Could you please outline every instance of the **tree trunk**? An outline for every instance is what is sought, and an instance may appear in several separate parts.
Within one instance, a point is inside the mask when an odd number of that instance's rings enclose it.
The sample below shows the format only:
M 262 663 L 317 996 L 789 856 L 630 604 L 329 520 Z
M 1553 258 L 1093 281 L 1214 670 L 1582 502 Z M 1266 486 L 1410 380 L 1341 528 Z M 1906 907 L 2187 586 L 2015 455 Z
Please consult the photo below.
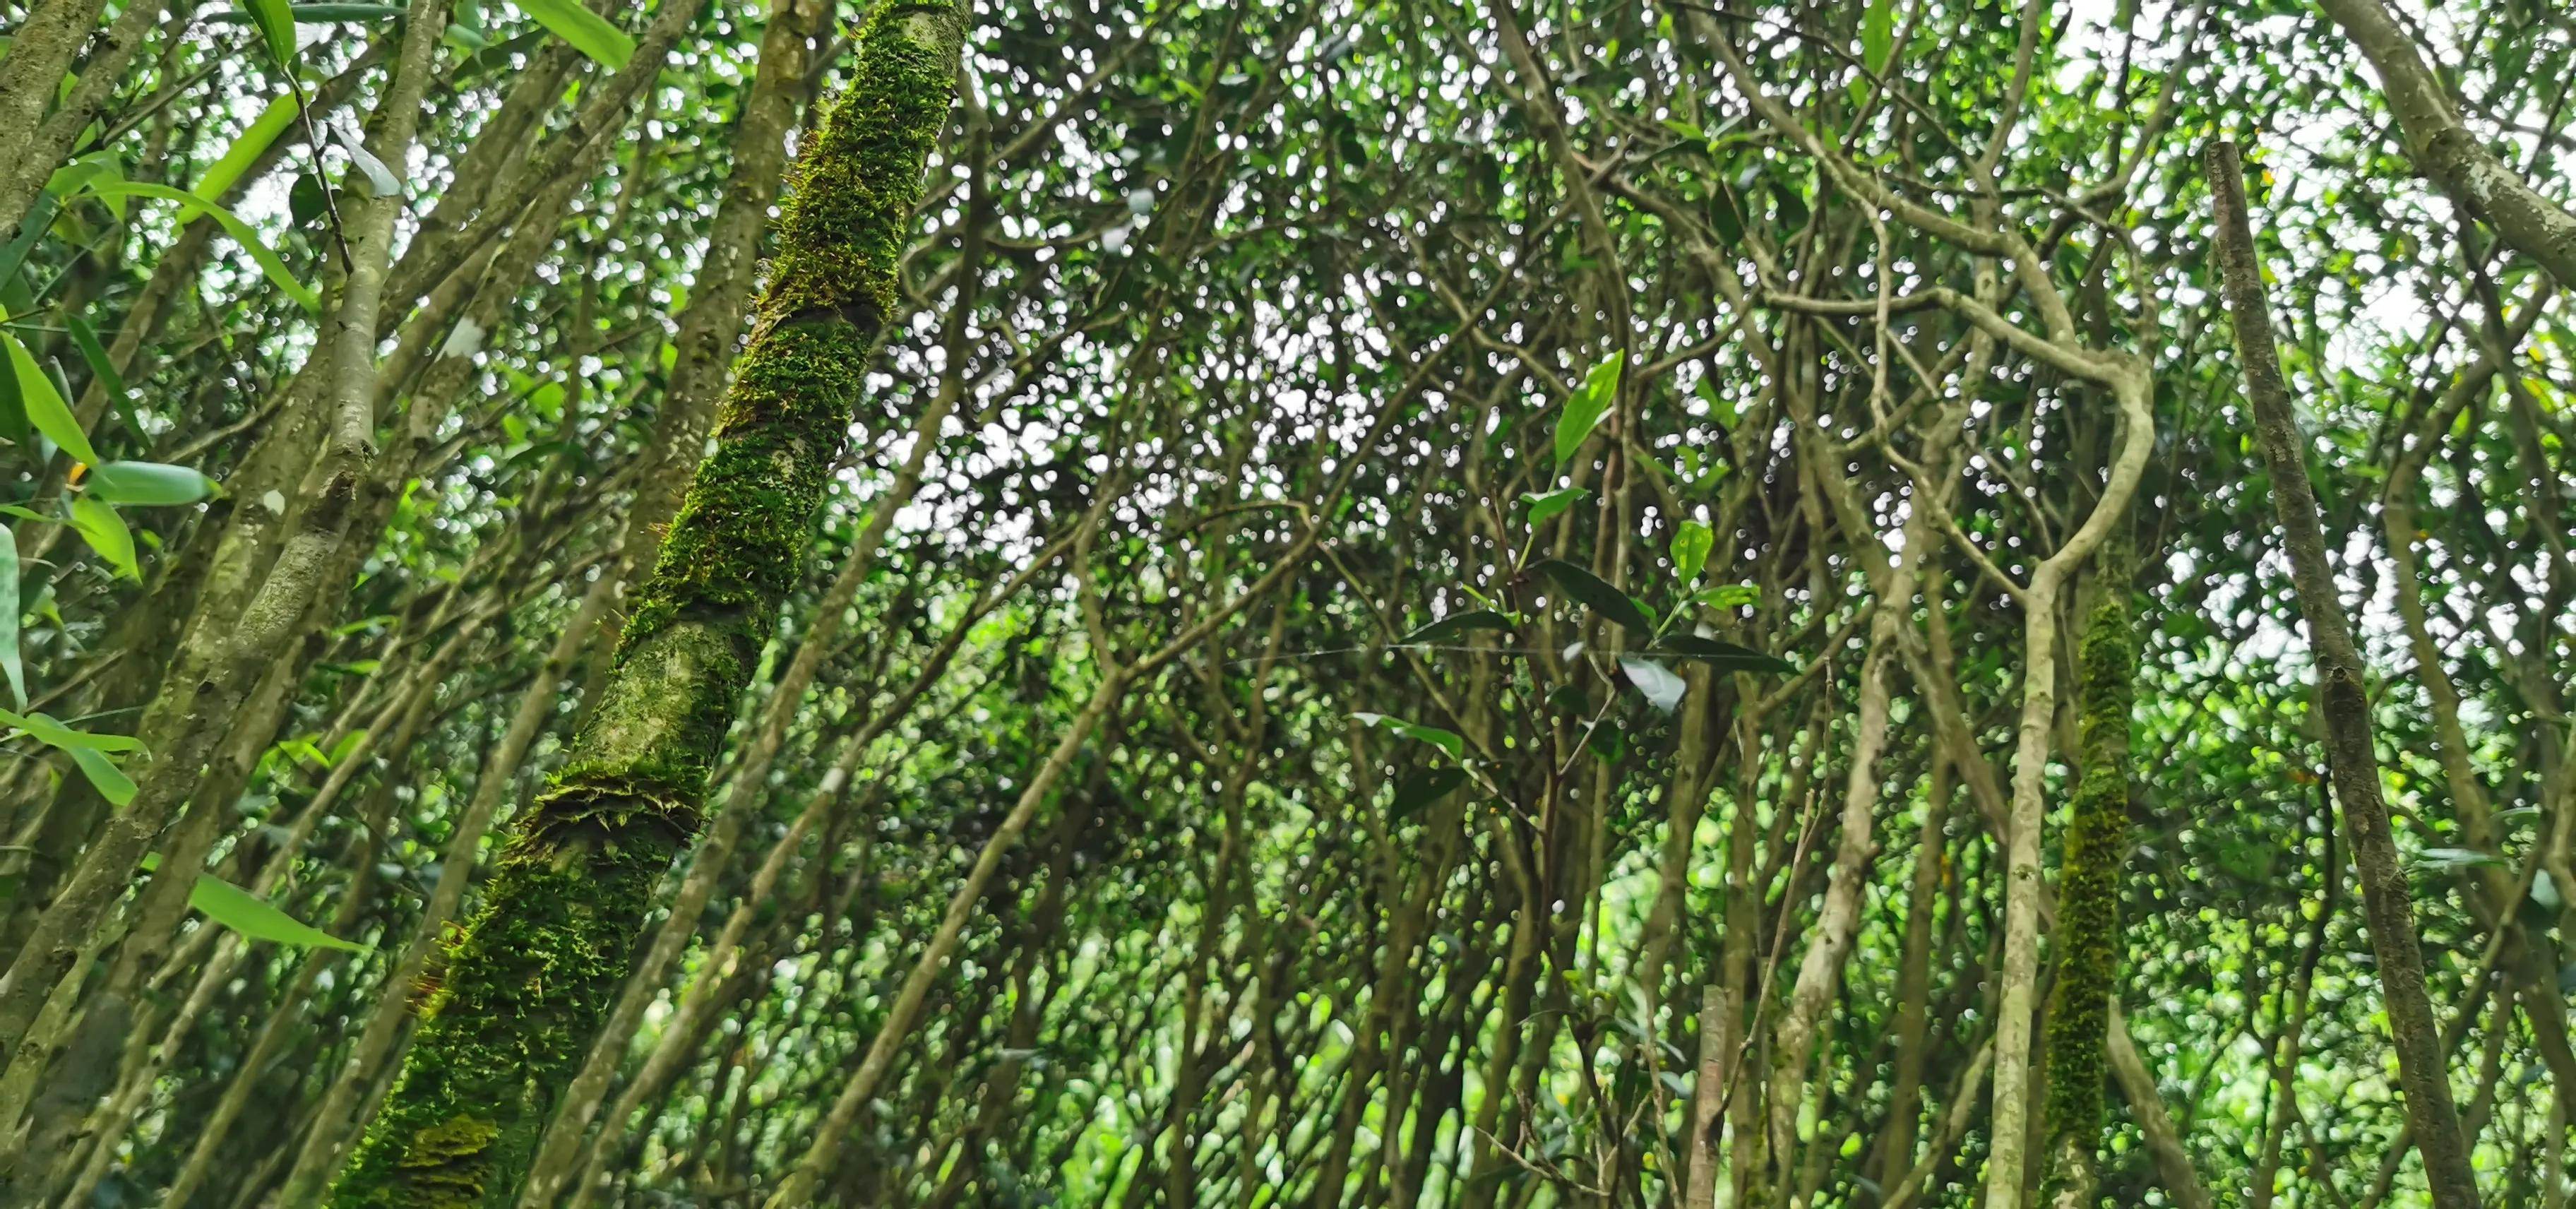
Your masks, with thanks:
M 2130 721 L 2137 656 L 2128 604 L 2129 580 L 2127 559 L 2106 551 L 2098 569 L 2099 600 L 2088 619 L 2081 650 L 2079 782 L 2074 795 L 2058 881 L 2057 971 L 2046 1013 L 2046 1049 L 2050 1066 L 2043 1115 L 2045 1173 L 2040 1199 L 2052 1209 L 2084 1209 L 2093 1203 L 2104 1106 L 2106 1032 L 2123 949 L 2119 913 L 2120 873 L 2125 860 L 2129 801 Z
M 798 585 L 810 521 L 821 503 L 863 383 L 865 351 L 896 300 L 895 274 L 932 143 L 947 120 L 964 20 L 953 0 L 926 0 L 900 9 L 882 8 L 864 32 L 854 83 L 800 153 L 773 278 L 760 301 L 752 341 L 718 418 L 716 450 L 699 469 L 623 637 L 617 666 L 555 785 L 514 823 L 484 911 L 459 942 L 397 1086 L 332 1198 L 339 1207 L 400 1205 L 426 1197 L 504 1200 L 514 1191 L 554 1100 L 618 991 L 656 883 L 699 826 L 699 805 L 718 746 L 784 597 Z
M 2363 663 L 2350 631 L 2327 558 L 2317 502 L 2307 477 L 2305 453 L 2278 360 L 2235 147 L 2219 142 L 2208 151 L 2208 175 L 2216 217 L 2218 254 L 2246 390 L 2271 478 L 2271 490 L 2317 669 L 2318 703 L 2332 779 L 2345 816 L 2399 1069 L 2407 1116 L 2437 1209 L 2474 1209 L 2480 1202 L 2429 998 L 2404 870 L 2399 859 L 2376 764 Z

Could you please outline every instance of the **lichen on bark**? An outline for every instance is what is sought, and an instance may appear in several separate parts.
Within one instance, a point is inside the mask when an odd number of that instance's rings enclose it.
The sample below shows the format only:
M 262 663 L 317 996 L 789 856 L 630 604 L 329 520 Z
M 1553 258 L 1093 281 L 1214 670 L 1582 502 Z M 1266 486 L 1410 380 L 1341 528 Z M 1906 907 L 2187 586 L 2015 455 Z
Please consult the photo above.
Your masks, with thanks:
M 853 80 L 800 150 L 779 225 L 779 249 L 735 380 L 718 411 L 714 451 L 696 472 L 650 578 L 638 590 L 613 673 L 555 782 L 512 825 L 482 911 L 453 948 L 398 1083 L 333 1193 L 334 1206 L 433 1209 L 509 1204 L 548 1114 L 620 986 L 659 878 L 696 834 L 709 771 L 781 603 L 803 575 L 803 554 L 864 382 L 866 352 L 896 299 L 895 268 L 911 232 L 929 149 L 947 121 L 964 19 L 956 0 L 911 0 L 881 5 L 861 33 Z
M 2126 559 L 2107 548 L 2098 564 L 2101 598 L 2088 615 L 2080 653 L 2079 779 L 2064 840 L 2059 883 L 2056 941 L 2058 968 L 2046 1009 L 2048 1072 L 2043 1121 L 2047 1137 L 2042 1204 L 2069 1207 L 2089 1204 L 2097 1182 L 2099 1142 L 2104 1118 L 2108 1019 L 2123 947 L 2119 913 L 2119 878 L 2126 851 L 2130 768 L 2130 726 L 2137 662 L 2136 637 L 2128 605 Z

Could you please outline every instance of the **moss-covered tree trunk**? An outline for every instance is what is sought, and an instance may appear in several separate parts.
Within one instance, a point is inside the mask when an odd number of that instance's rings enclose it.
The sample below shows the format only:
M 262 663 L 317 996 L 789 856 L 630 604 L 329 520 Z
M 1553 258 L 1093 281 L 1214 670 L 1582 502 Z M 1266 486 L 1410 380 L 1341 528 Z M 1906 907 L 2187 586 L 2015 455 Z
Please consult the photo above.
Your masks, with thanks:
M 2100 598 L 2089 614 L 2082 641 L 2079 776 L 2062 855 L 2057 920 L 2058 971 L 2046 1008 L 2046 1050 L 2050 1066 L 2044 1112 L 2046 1170 L 2041 1199 L 2051 1209 L 2078 1209 L 2091 1203 L 2098 1180 L 2098 1150 L 2105 1106 L 2107 1030 L 2122 950 L 2118 879 L 2125 855 L 2130 768 L 2130 722 L 2137 662 L 2136 643 L 2127 597 L 2127 562 L 2114 542 L 2098 563 Z
M 657 880 L 698 831 L 703 793 L 720 742 L 784 598 L 798 581 L 808 534 L 859 397 L 871 339 L 896 300 L 895 268 L 909 234 L 930 147 L 947 119 L 964 22 L 956 0 L 888 0 L 862 32 L 854 80 L 797 156 L 770 283 L 755 309 L 752 337 L 718 415 L 715 451 L 697 471 L 650 580 L 640 589 L 612 676 L 554 785 L 513 824 L 482 912 L 454 949 L 398 1083 L 333 1195 L 337 1207 L 507 1205 L 552 1104 L 617 992 Z

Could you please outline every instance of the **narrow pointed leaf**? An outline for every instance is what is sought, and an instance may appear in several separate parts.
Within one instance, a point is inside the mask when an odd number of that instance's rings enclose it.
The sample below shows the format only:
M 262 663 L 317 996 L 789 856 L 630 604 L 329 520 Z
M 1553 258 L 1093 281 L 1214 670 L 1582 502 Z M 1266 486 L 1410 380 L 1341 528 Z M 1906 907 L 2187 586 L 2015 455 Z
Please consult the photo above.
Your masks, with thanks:
M 27 706 L 27 698 L 20 642 L 20 567 L 13 534 L 6 525 L 0 525 L 0 673 L 4 673 L 14 702 L 21 711 Z
M 292 70 L 297 48 L 293 13 L 287 0 L 239 0 L 242 10 L 259 33 L 274 62 L 282 68 Z
M 259 238 L 258 233 L 234 213 L 195 194 L 144 181 L 93 182 L 87 191 L 101 195 L 134 195 L 181 203 L 179 221 L 184 222 L 190 212 L 202 212 L 213 218 L 231 238 L 247 252 L 269 280 L 307 312 L 318 313 L 321 306 L 319 292 L 297 279 L 281 255 Z
M 588 57 L 613 69 L 623 68 L 634 52 L 634 42 L 629 36 L 576 0 L 516 0 L 517 5 L 549 31 Z
M 252 940 L 308 947 L 326 947 L 361 953 L 369 951 L 369 946 L 337 938 L 297 920 L 240 887 L 209 874 L 200 876 L 190 895 L 190 906 L 210 919 Z
M 65 322 L 69 334 L 131 436 L 140 444 L 148 438 L 133 408 L 130 392 L 92 326 L 81 316 L 69 316 Z
M 39 365 L 28 350 L 15 336 L 0 331 L 0 350 L 5 350 L 21 407 L 29 424 L 81 463 L 95 464 L 98 460 L 96 453 L 52 379 Z

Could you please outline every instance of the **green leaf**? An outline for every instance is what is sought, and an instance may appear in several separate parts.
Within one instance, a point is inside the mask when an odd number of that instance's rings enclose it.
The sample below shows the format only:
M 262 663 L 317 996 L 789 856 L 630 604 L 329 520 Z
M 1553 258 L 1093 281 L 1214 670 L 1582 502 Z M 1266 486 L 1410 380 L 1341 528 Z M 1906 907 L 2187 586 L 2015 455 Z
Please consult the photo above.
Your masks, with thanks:
M 27 256 L 49 229 L 60 208 L 60 197 L 49 192 L 40 192 L 19 225 L 19 234 L 8 244 L 0 246 L 0 291 L 10 291 L 16 284 L 15 279 Z
M 93 748 L 74 746 L 64 749 L 98 793 L 115 806 L 121 807 L 130 803 L 138 791 L 136 784 L 103 753 Z
M 1526 493 L 1518 500 L 1529 512 L 1527 523 L 1534 528 L 1563 513 L 1591 493 L 1586 489 L 1575 486 L 1542 493 Z
M 613 69 L 622 69 L 634 53 L 635 45 L 629 36 L 575 0 L 515 0 L 519 7 L 548 30 L 586 56 Z
M 13 335 L 0 330 L 0 349 L 5 349 L 21 406 L 28 421 L 38 430 L 81 463 L 96 464 L 98 457 L 51 378 L 39 365 L 24 345 Z
M 194 194 L 159 185 L 142 182 L 126 181 L 107 183 L 92 182 L 88 191 L 102 195 L 134 195 L 181 203 L 179 221 L 183 223 L 191 212 L 202 212 L 215 219 L 230 238 L 243 247 L 266 277 L 307 312 L 318 314 L 321 308 L 319 293 L 296 278 L 280 254 L 263 242 L 249 225 L 232 212 Z
M 377 3 L 310 3 L 290 6 L 297 23 L 308 24 L 375 21 L 401 17 L 409 10 L 403 5 Z
M 1864 15 L 1862 30 L 1863 58 L 1871 73 L 1881 76 L 1886 72 L 1893 54 L 1896 21 L 1893 0 L 1870 0 Z
M 1695 583 L 1705 566 L 1707 558 L 1713 547 L 1713 532 L 1708 525 L 1696 520 L 1683 522 L 1671 543 L 1670 552 L 1674 562 L 1676 579 L 1685 587 Z
M 21 576 L 14 535 L 6 525 L 0 525 L 0 673 L 4 673 L 15 704 L 22 710 L 28 705 L 19 635 Z
M 181 505 L 203 500 L 215 491 L 216 482 L 193 468 L 150 462 L 117 461 L 95 466 L 85 481 L 85 493 L 111 504 L 146 507 Z
M 122 181 L 123 175 L 120 162 L 109 152 L 97 152 L 76 159 L 55 170 L 48 179 L 43 191 L 59 198 L 71 198 L 93 181 L 103 178 L 112 181 Z M 121 199 L 108 199 L 104 202 L 119 219 L 125 217 Z
M 1406 646 L 1447 644 L 1473 631 L 1506 631 L 1512 628 L 1511 618 L 1492 610 L 1472 610 L 1452 614 L 1422 627 L 1404 636 L 1397 644 Z
M 65 750 L 86 749 L 107 752 L 142 752 L 144 745 L 132 736 L 93 733 L 77 730 L 42 712 L 22 714 L 0 709 L 0 723 L 14 727 L 50 746 Z
M 297 50 L 294 16 L 287 0 L 239 0 L 241 8 L 261 36 L 274 62 L 283 69 L 292 71 Z
M 1401 821 L 1454 792 L 1468 781 L 1466 770 L 1452 766 L 1434 766 L 1415 770 L 1398 783 L 1390 810 L 1392 819 Z
M 1554 433 L 1554 462 L 1560 467 L 1570 461 L 1583 442 L 1614 406 L 1624 361 L 1624 353 L 1614 353 L 1589 371 L 1583 383 L 1567 400 Z
M 1660 645 L 1659 654 L 1699 661 L 1721 671 L 1767 672 L 1781 674 L 1794 674 L 1797 670 L 1794 666 L 1778 658 L 1744 646 L 1694 635 L 1682 634 L 1667 636 Z
M 1545 576 L 1567 596 L 1608 620 L 1639 634 L 1651 634 L 1655 628 L 1650 616 L 1635 600 L 1585 569 L 1553 558 L 1539 561 L 1532 569 Z
M 409 10 L 403 5 L 376 3 L 331 3 L 292 4 L 287 7 L 296 24 L 323 24 L 387 20 L 401 17 Z M 203 20 L 216 24 L 251 24 L 253 19 L 242 12 L 223 12 L 204 15 Z
M 65 319 L 68 333 L 131 435 L 139 442 L 147 441 L 147 436 L 133 410 L 130 392 L 92 327 L 84 318 L 74 315 Z
M 1647 699 L 1648 703 L 1660 712 L 1670 713 L 1678 706 L 1686 691 L 1686 680 L 1658 662 L 1636 655 L 1622 655 L 1619 661 L 1628 681 Z
M 240 887 L 209 874 L 200 876 L 190 895 L 190 906 L 215 922 L 229 928 L 250 940 L 309 947 L 326 947 L 361 953 L 369 951 L 369 946 L 337 938 L 296 920 Z
M 313 172 L 297 173 L 288 195 L 288 210 L 290 221 L 299 229 L 313 228 L 322 222 L 329 214 L 330 200 L 328 191 L 320 175 Z
M 1713 586 L 1695 593 L 1692 598 L 1693 602 L 1716 608 L 1733 608 L 1759 603 L 1761 591 L 1757 586 L 1742 584 Z
M 366 147 L 363 135 L 355 122 L 345 113 L 335 116 L 329 128 L 352 163 L 348 174 L 361 182 L 368 196 L 376 198 L 394 197 L 400 193 L 400 183 L 389 168 Z
M 2415 868 L 2442 871 L 2452 871 L 2475 866 L 2506 867 L 2509 863 L 2499 855 L 2464 848 L 2444 847 L 2424 850 L 2414 862 Z
M 1365 725 L 1382 727 L 1402 736 L 1433 744 L 1446 752 L 1453 758 L 1463 758 L 1465 748 L 1463 737 L 1454 732 L 1439 728 L 1420 725 L 1381 714 L 1362 712 L 1355 712 L 1349 716 Z
M 139 566 L 131 532 L 112 506 L 101 500 L 84 494 L 71 502 L 71 522 L 86 542 L 122 576 L 140 581 Z
M 267 150 L 294 124 L 299 109 L 295 95 L 291 89 L 288 94 L 275 98 L 242 132 L 197 182 L 191 192 L 205 203 L 219 204 L 226 193 L 239 183 Z

